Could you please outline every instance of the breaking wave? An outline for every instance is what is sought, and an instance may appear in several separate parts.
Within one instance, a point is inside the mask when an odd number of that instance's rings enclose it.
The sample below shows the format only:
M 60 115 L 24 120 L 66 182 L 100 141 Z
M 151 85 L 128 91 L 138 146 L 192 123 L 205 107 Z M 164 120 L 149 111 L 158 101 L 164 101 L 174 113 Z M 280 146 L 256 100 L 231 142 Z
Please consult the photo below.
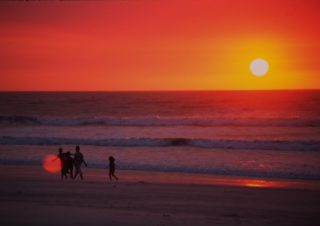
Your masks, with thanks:
M 50 137 L 18 137 L 2 136 L 0 139 L 0 144 L 5 145 L 79 145 L 102 146 L 134 147 L 159 147 L 182 146 L 186 146 L 206 148 L 217 149 L 236 149 L 265 150 L 270 150 L 307 151 L 316 151 L 320 150 L 320 141 L 314 140 L 305 141 L 303 140 L 298 141 L 280 140 L 236 140 L 214 139 L 200 139 L 178 138 L 120 138 L 98 139 L 85 139 Z
M 224 118 L 202 117 L 124 117 L 120 118 L 114 117 L 86 117 L 64 118 L 57 118 L 29 116 L 0 116 L 0 125 L 38 125 L 61 126 L 113 126 L 186 126 L 201 126 L 205 127 L 216 126 L 246 126 L 257 127 L 262 126 L 285 127 L 316 127 L 320 126 L 320 119 L 316 118 L 312 119 L 288 118 Z

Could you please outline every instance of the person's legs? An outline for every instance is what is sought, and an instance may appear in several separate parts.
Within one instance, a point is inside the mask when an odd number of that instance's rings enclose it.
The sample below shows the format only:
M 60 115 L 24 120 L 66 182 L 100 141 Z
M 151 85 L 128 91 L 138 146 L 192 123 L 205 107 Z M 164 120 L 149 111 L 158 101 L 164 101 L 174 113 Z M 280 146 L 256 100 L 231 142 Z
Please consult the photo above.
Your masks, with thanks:
M 109 177 L 111 182 L 113 176 L 117 181 L 119 179 L 115 176 L 114 172 L 115 174 L 115 169 L 111 168 L 109 171 Z
M 64 165 L 63 164 L 61 171 L 61 179 L 65 178 L 69 178 L 67 176 L 67 167 Z
M 81 164 L 76 164 L 75 167 L 75 173 L 73 179 L 76 179 L 77 175 L 80 175 L 81 180 L 83 180 L 83 174 L 81 168 Z
M 113 171 L 112 175 L 117 181 L 118 179 L 117 175 L 116 177 Z
M 112 181 L 112 174 L 110 170 L 109 173 L 109 180 Z
M 81 169 L 81 165 L 79 165 L 77 169 L 78 172 L 80 176 L 81 180 L 83 180 L 83 174 Z
M 75 164 L 75 173 L 73 179 L 77 179 L 76 178 L 79 173 L 79 165 L 77 164 Z M 81 178 L 81 175 L 80 176 Z
M 71 165 L 70 168 L 70 177 L 73 178 L 73 165 Z

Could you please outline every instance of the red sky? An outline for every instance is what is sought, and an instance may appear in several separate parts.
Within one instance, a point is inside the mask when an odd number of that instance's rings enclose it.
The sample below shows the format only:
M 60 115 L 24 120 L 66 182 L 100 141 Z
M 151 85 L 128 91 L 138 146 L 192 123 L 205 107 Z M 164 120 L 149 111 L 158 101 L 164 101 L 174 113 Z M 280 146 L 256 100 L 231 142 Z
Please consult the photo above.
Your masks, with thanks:
M 30 2 L 0 2 L 0 25 L 1 29 L 0 44 L 0 90 L 143 90 L 244 89 L 320 89 L 320 83 L 320 28 L 320 0 L 243 0 L 239 1 L 229 0 L 162 0 L 108 0 L 110 1 Z M 254 58 L 263 58 L 269 62 L 270 70 L 265 77 L 255 77 L 250 73 L 249 64 Z

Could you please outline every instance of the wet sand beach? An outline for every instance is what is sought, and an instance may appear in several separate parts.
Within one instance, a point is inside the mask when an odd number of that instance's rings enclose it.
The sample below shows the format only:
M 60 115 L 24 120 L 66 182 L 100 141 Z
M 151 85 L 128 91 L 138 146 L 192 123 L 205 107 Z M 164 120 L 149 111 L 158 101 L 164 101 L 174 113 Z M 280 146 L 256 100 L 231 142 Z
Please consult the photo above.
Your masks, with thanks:
M 0 217 L 3 225 L 319 225 L 320 219 L 320 191 L 318 182 L 309 183 L 309 186 L 300 181 L 267 181 L 251 179 L 243 179 L 217 176 L 193 175 L 173 173 L 165 173 L 134 171 L 117 171 L 120 181 L 111 183 L 107 181 L 106 170 L 98 169 L 85 169 L 85 181 L 71 180 L 60 181 L 59 174 L 49 174 L 40 167 L 34 166 L 7 166 L 1 165 L 0 170 L 1 185 L 0 190 Z

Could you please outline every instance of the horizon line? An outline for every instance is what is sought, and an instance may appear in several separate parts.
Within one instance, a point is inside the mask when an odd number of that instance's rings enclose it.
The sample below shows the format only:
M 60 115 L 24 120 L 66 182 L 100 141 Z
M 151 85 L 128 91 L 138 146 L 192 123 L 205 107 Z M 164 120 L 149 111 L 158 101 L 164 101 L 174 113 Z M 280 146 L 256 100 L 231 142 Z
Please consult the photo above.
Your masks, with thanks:
M 314 88 L 310 89 L 306 88 L 307 89 L 179 89 L 175 90 L 171 89 L 167 90 L 120 90 L 0 90 L 0 93 L 9 92 L 201 92 L 222 91 L 320 91 L 320 88 Z

